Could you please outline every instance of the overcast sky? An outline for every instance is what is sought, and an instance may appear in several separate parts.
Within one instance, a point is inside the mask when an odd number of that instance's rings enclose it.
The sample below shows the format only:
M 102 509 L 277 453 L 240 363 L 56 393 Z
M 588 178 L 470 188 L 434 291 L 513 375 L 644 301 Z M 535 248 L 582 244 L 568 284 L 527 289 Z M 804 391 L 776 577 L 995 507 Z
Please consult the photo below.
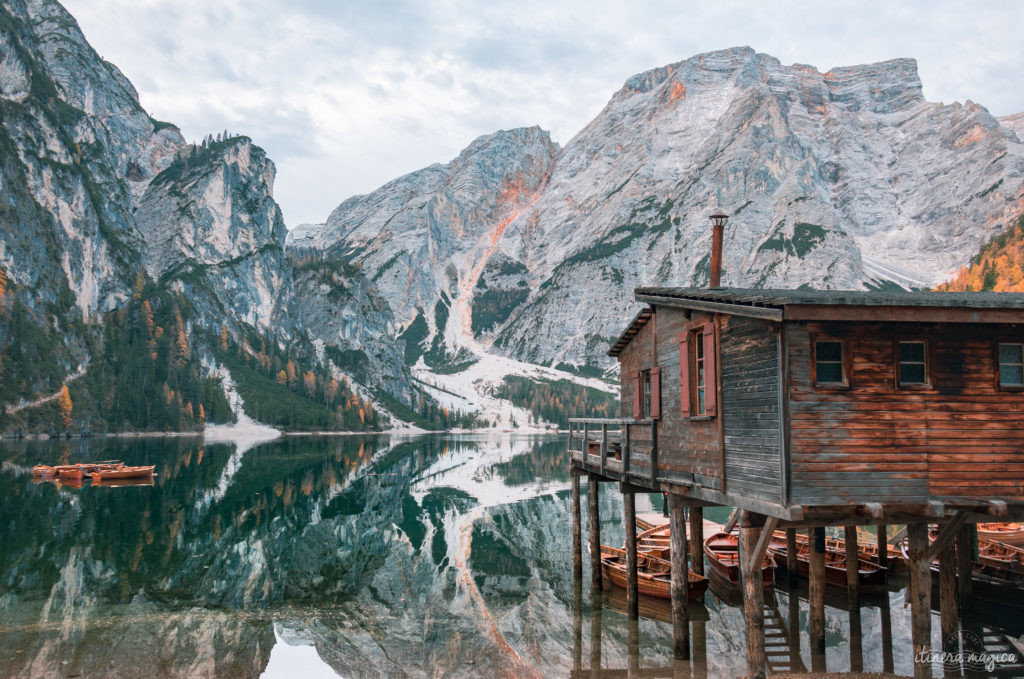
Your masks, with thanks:
M 779 2 L 728 1 L 619 2 L 538 0 L 502 2 L 376 0 L 372 2 L 309 0 L 63 0 L 96 50 L 130 77 L 151 116 L 178 124 L 190 141 L 224 129 L 248 135 L 267 151 L 278 167 L 275 195 L 290 227 L 303 222 L 320 222 L 346 197 L 367 192 L 396 177 L 435 162 L 447 162 L 476 137 L 503 128 L 540 125 L 563 145 L 593 117 L 630 75 L 713 50 L 745 44 L 788 63 L 810 63 L 821 70 L 900 57 L 916 57 L 926 96 L 930 101 L 977 101 L 998 116 L 1024 111 L 1024 1 Z

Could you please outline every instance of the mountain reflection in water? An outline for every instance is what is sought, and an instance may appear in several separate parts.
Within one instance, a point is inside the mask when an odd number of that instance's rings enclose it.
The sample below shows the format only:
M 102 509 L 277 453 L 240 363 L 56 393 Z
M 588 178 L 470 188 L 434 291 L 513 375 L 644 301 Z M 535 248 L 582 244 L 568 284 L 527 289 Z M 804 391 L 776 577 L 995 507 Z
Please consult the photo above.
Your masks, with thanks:
M 71 442 L 0 443 L 0 676 L 304 676 L 568 676 L 575 662 L 586 668 L 598 657 L 605 668 L 671 666 L 672 634 L 667 615 L 654 602 L 637 625 L 629 625 L 616 592 L 579 592 L 572 579 L 568 487 L 564 437 L 471 436 L 286 437 L 246 450 L 196 439 L 96 439 Z M 154 486 L 74 489 L 31 480 L 33 464 L 123 458 L 127 464 L 156 464 Z M 744 670 L 742 613 L 711 595 L 692 614 L 705 640 L 706 676 L 734 675 Z M 901 591 L 888 594 L 896 671 L 910 672 L 909 611 L 903 611 Z M 848 614 L 830 606 L 827 616 L 829 670 L 848 669 Z M 866 670 L 882 670 L 882 637 L 878 603 L 867 602 L 862 610 Z M 621 496 L 609 486 L 601 496 L 604 543 L 622 543 Z M 796 620 L 806 636 L 807 602 L 777 594 L 782 617 Z M 652 510 L 645 495 L 638 504 Z

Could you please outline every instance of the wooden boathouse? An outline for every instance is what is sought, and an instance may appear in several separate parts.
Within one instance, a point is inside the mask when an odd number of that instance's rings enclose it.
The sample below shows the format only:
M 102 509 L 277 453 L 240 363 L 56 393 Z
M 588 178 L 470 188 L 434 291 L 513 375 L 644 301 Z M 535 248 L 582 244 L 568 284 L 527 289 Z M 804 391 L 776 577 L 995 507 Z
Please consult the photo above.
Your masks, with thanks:
M 645 305 L 609 350 L 621 367 L 621 418 L 572 420 L 568 445 L 573 484 L 574 568 L 582 578 L 579 479 L 588 476 L 592 578 L 600 584 L 600 526 L 596 499 L 601 482 L 617 482 L 624 496 L 629 610 L 637 614 L 634 492 L 668 493 L 672 542 L 672 600 L 676 657 L 689 658 L 685 584 L 687 568 L 702 572 L 702 508 L 713 504 L 734 507 L 740 530 L 749 677 L 764 677 L 763 595 L 756 572 L 774 531 L 786 529 L 789 559 L 795 556 L 795 529 L 809 528 L 811 655 L 824 654 L 824 526 L 846 526 L 850 597 L 858 597 L 856 526 L 906 524 L 909 549 L 914 653 L 930 650 L 931 561 L 939 557 L 943 637 L 957 629 L 957 597 L 962 601 L 969 586 L 970 523 L 1024 519 L 1024 294 L 994 293 L 871 292 L 648 287 L 635 289 L 635 299 Z M 915 676 L 931 676 L 929 663 L 915 663 Z M 939 526 L 937 539 L 929 541 L 928 525 Z M 689 512 L 690 542 L 684 530 Z

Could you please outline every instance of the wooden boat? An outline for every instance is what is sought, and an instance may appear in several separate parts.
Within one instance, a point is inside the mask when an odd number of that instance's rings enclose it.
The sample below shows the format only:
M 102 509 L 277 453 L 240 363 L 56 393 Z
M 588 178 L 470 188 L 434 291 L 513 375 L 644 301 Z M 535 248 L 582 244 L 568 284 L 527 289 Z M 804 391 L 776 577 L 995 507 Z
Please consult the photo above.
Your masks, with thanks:
M 640 594 L 665 599 L 670 599 L 671 564 L 666 560 L 638 552 L 637 559 L 638 581 L 638 590 Z M 627 584 L 626 569 L 626 551 L 601 544 L 601 554 L 602 572 L 605 577 L 617 586 L 625 589 Z M 690 571 L 688 575 L 688 600 L 693 601 L 701 600 L 708 587 L 708 582 L 706 578 Z
M 978 554 L 977 563 L 995 569 L 1001 569 L 1014 572 L 1024 577 L 1024 547 L 1017 546 L 991 540 L 978 538 Z M 938 537 L 938 529 L 932 526 L 929 531 L 929 539 L 933 541 Z
M 908 561 L 899 547 L 891 544 L 887 544 L 887 557 L 888 563 L 886 567 L 889 573 L 905 573 L 908 569 Z M 857 544 L 859 559 L 879 566 L 877 543 L 858 540 Z M 843 555 L 845 561 L 846 543 L 844 538 L 826 536 L 826 552 L 835 551 Z M 808 535 L 804 532 L 798 531 L 796 537 L 797 545 L 808 545 Z M 785 543 L 787 533 L 783 530 L 778 530 L 773 534 L 774 540 L 780 540 Z
M 1017 523 L 978 523 L 977 528 L 978 538 L 993 541 L 999 542 L 1011 545 L 1024 547 L 1024 525 Z
M 131 478 L 109 479 L 98 479 L 94 478 L 91 484 L 94 487 L 116 487 L 139 486 L 154 486 L 154 481 L 152 476 L 144 478 Z
M 74 465 L 62 465 L 55 468 L 58 476 L 63 479 L 76 479 L 80 480 L 84 477 L 85 473 L 82 467 Z
M 712 535 L 704 540 L 703 548 L 712 568 L 726 578 L 732 584 L 738 586 L 740 581 L 739 562 L 739 538 L 735 535 L 721 532 Z M 761 562 L 762 585 L 767 588 L 774 584 L 775 563 L 771 554 L 766 553 Z
M 44 478 L 52 478 L 57 476 L 57 470 L 53 467 L 45 465 L 36 465 L 33 469 L 33 473 L 35 477 Z
M 847 587 L 846 560 L 845 549 L 841 551 L 830 547 L 826 540 L 825 561 L 826 584 L 843 588 Z M 885 588 L 887 568 L 863 559 L 858 559 L 858 576 L 861 589 L 865 590 Z M 784 530 L 779 537 L 779 532 L 774 533 L 767 550 L 774 556 L 778 567 L 785 568 L 787 547 Z M 809 543 L 805 540 L 797 543 L 797 571 L 800 576 L 809 577 Z
M 117 479 L 125 479 L 144 478 L 153 477 L 155 466 L 123 467 L 108 469 L 97 469 L 91 473 L 93 481 L 103 481 Z

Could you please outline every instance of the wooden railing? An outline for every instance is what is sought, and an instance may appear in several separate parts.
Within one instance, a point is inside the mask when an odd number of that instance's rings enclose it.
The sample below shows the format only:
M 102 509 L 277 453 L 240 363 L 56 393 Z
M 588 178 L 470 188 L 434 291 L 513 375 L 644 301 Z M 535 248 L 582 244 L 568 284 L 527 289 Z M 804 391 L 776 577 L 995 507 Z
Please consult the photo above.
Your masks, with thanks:
M 601 419 L 595 418 L 571 418 L 569 422 L 568 452 L 571 464 L 577 454 L 583 467 L 606 475 L 609 471 L 621 473 L 622 479 L 626 480 L 630 475 L 645 477 L 653 484 L 657 479 L 658 446 L 656 420 L 650 419 L 616 418 Z

